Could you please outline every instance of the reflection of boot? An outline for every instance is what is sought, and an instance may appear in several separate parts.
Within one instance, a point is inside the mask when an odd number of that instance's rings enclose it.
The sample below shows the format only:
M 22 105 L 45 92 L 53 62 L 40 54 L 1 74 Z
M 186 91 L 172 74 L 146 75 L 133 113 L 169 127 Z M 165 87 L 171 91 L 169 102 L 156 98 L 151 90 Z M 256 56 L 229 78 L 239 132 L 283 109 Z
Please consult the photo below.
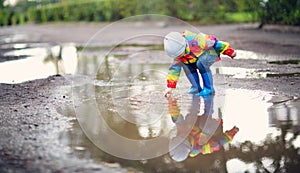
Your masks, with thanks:
M 200 97 L 196 96 L 197 95 L 192 95 L 192 103 L 189 109 L 189 113 L 194 116 L 197 116 L 199 114 L 200 110 Z
M 191 94 L 199 93 L 202 89 L 200 85 L 198 73 L 196 71 L 195 73 L 189 74 L 186 75 L 189 81 L 192 85 L 190 89 L 190 90 L 186 93 Z
M 205 96 L 203 96 L 204 102 L 204 113 L 203 115 L 209 116 L 213 114 L 214 111 L 213 106 L 213 97 L 215 96 L 209 95 Z
M 196 95 L 201 96 L 205 96 L 214 94 L 213 81 L 212 73 L 210 72 L 205 72 L 207 73 L 203 73 L 201 74 L 203 81 L 203 86 L 204 86 L 202 91 Z

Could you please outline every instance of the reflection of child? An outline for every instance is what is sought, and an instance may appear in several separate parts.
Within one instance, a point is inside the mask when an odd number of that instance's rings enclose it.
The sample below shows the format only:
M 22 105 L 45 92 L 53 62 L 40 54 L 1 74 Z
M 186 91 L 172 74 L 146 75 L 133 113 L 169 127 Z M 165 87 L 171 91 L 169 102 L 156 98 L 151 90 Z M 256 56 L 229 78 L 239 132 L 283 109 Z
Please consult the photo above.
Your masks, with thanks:
M 188 93 L 195 94 L 199 96 L 210 95 L 214 93 L 212 73 L 211 72 L 210 67 L 212 64 L 220 59 L 220 54 L 228 55 L 232 58 L 236 57 L 236 52 L 231 47 L 228 42 L 219 41 L 215 36 L 205 34 L 201 33 L 196 34 L 190 31 L 186 31 L 181 34 L 177 32 L 171 32 L 165 36 L 164 41 L 164 48 L 168 55 L 172 58 L 174 58 L 174 61 L 169 68 L 167 80 L 167 88 L 164 94 L 165 98 L 169 94 L 170 94 L 173 88 L 175 88 L 181 71 L 181 67 L 183 68 L 188 79 L 192 86 L 191 87 Z M 200 72 L 203 82 L 203 89 L 201 88 L 199 80 L 198 71 Z
M 200 132 L 199 134 L 195 134 L 195 136 L 190 137 L 190 139 L 189 140 L 192 146 L 192 150 L 191 150 L 189 155 L 190 157 L 194 157 L 198 155 L 199 154 L 209 154 L 216 151 L 219 151 L 223 145 L 232 141 L 232 140 L 235 135 L 239 130 L 235 125 L 232 129 L 225 131 L 225 133 L 216 132 L 210 139 L 207 139 L 205 134 Z
M 177 131 L 177 136 L 172 139 L 171 140 L 169 145 L 171 158 L 179 162 L 184 160 L 188 157 L 194 157 L 200 154 L 208 154 L 220 150 L 222 146 L 232 141 L 233 137 L 240 130 L 235 126 L 230 130 L 223 132 L 223 124 L 222 119 L 216 119 L 212 118 L 212 114 L 213 96 L 209 96 L 204 98 L 204 112 L 202 116 L 197 116 L 196 112 L 200 113 L 199 112 L 200 100 L 198 106 L 196 106 L 197 101 L 195 101 L 195 97 L 193 97 L 193 108 L 197 110 L 192 110 L 184 119 L 180 112 L 179 108 L 177 105 L 177 101 L 171 98 L 168 99 L 169 103 L 169 113 L 171 116 L 174 123 L 176 123 Z

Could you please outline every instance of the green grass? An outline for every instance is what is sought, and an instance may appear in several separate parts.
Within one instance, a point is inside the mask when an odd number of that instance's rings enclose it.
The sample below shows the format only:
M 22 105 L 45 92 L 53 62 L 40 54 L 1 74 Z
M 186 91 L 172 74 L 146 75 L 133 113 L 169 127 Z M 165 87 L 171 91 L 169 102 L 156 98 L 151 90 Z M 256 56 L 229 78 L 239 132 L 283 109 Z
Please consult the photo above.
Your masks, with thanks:
M 233 13 L 226 13 L 226 21 L 230 22 L 231 23 L 237 23 L 254 22 L 258 20 L 254 18 L 255 14 L 254 13 L 244 12 L 235 12 Z

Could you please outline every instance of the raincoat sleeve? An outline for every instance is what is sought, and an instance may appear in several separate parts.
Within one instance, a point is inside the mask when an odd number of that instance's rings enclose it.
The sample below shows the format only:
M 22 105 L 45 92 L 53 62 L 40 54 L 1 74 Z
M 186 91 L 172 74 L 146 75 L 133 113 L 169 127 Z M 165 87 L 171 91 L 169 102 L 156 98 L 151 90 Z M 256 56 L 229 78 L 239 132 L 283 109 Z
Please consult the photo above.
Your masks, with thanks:
M 181 66 L 182 66 L 181 62 L 178 60 L 174 60 L 174 62 L 170 65 L 167 77 L 167 87 L 170 88 L 176 88 L 177 82 L 179 78 L 181 70 Z
M 227 42 L 216 40 L 216 42 L 214 46 L 214 48 L 218 54 L 222 54 L 232 57 L 232 56 L 235 51 L 230 45 L 228 42 Z
M 212 136 L 210 138 L 205 144 L 201 145 L 199 143 L 195 143 L 195 145 L 192 150 L 189 156 L 192 157 L 194 157 L 198 155 L 199 154 L 209 154 L 220 150 L 222 146 L 231 142 L 236 134 L 239 130 L 235 125 L 231 130 L 228 130 L 224 133 L 217 135 L 215 134 Z M 196 140 L 199 141 L 200 138 L 206 137 L 205 134 L 201 133 L 198 135 Z
M 180 115 L 180 110 L 178 105 L 177 104 L 177 100 L 175 99 L 169 99 L 168 102 L 168 108 L 169 114 L 170 114 L 173 121 L 176 122 L 176 121 Z

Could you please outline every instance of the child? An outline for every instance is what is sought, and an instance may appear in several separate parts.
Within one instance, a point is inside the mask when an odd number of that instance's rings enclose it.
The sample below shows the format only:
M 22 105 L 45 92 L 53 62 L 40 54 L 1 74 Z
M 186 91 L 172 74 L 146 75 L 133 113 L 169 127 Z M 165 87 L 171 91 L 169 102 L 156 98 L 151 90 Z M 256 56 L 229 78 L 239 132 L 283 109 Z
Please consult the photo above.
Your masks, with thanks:
M 167 87 L 168 87 L 165 91 L 164 96 L 167 97 L 172 91 L 176 86 L 181 71 L 181 67 L 183 68 L 188 79 L 192 86 L 188 92 L 188 93 L 193 94 L 197 94 L 197 96 L 203 96 L 210 95 L 214 93 L 213 83 L 213 79 L 210 67 L 212 64 L 220 59 L 220 54 L 228 55 L 232 58 L 236 57 L 236 52 L 231 47 L 228 42 L 218 41 L 215 36 L 209 35 L 202 33 L 197 34 L 190 31 L 186 31 L 181 34 L 177 32 L 171 32 L 165 36 L 164 41 L 164 49 L 171 58 L 175 58 L 169 69 L 167 80 Z M 203 82 L 203 90 L 200 85 L 198 71 L 200 72 Z

